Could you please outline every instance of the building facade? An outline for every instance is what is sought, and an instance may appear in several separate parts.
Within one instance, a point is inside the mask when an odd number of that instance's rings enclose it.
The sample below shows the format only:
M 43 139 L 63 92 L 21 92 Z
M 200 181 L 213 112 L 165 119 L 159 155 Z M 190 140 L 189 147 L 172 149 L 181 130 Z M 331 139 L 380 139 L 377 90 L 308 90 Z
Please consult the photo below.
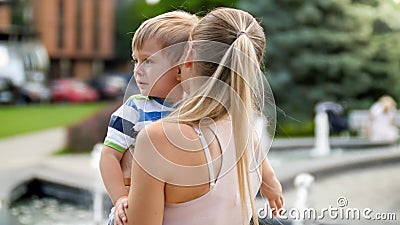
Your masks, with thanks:
M 41 42 L 45 45 L 51 60 L 50 73 L 51 78 L 69 77 L 86 78 L 98 75 L 103 72 L 104 61 L 113 57 L 114 31 L 114 0 L 31 0 L 32 10 L 33 25 L 40 35 Z
M 12 18 L 11 11 L 11 1 L 9 0 L 0 0 L 0 29 L 8 28 L 11 24 L 11 16 Z

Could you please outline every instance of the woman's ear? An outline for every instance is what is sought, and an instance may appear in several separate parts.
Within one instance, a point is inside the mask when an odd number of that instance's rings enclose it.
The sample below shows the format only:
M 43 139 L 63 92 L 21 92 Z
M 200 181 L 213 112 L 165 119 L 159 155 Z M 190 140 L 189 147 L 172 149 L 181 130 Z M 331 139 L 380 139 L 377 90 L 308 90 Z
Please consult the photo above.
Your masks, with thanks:
M 194 54 L 193 49 L 190 45 L 188 52 L 187 50 L 187 54 L 184 60 L 183 66 L 187 68 L 188 68 L 192 67 L 194 58 Z

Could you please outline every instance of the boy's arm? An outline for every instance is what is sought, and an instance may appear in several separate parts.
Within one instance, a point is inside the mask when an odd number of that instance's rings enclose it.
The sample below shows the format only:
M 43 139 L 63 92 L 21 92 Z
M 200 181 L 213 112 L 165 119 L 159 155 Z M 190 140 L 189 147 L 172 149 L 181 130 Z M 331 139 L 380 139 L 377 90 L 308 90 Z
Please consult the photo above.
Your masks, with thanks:
M 260 190 L 263 195 L 267 198 L 270 206 L 274 215 L 276 215 L 283 206 L 284 200 L 283 198 L 282 187 L 279 181 L 276 177 L 275 173 L 266 156 L 262 161 L 261 168 L 261 173 L 262 181 Z M 262 127 L 256 126 L 254 130 L 254 145 L 256 149 L 256 154 L 259 155 L 267 152 L 264 148 L 269 145 L 268 140 L 270 138 L 266 137 Z M 263 125 L 265 123 L 260 123 Z M 259 129 L 257 133 L 257 128 Z
M 124 183 L 123 175 L 120 163 L 123 153 L 116 150 L 108 146 L 104 146 L 101 153 L 100 164 L 100 169 L 103 182 L 112 202 L 115 205 L 118 199 L 124 196 L 128 196 L 128 190 Z
M 276 210 L 273 210 L 274 216 L 281 209 L 284 203 L 284 201 L 282 191 L 282 187 L 280 183 L 276 177 L 274 171 L 269 162 L 268 158 L 266 157 L 262 163 L 261 170 L 262 179 L 261 190 L 262 194 L 267 197 L 271 208 Z
M 100 160 L 100 170 L 104 185 L 114 205 L 115 205 L 120 197 L 128 195 L 128 190 L 124 183 L 124 176 L 121 164 L 121 159 L 123 158 L 124 152 L 129 151 L 129 146 L 134 143 L 134 138 L 129 136 L 126 129 L 127 129 L 134 125 L 137 121 L 138 117 L 135 103 L 132 98 L 130 98 L 122 104 L 111 116 Z

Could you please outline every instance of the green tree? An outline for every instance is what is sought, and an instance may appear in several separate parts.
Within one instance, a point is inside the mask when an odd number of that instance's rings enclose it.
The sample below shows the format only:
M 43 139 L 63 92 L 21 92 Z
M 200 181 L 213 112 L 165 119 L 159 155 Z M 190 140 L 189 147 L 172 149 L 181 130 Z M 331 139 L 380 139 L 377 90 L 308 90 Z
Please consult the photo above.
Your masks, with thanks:
M 341 103 L 347 108 L 367 108 L 377 98 L 383 94 L 390 94 L 396 97 L 400 97 L 400 31 L 400 14 L 399 7 L 390 1 L 364 0 L 309 0 L 305 1 L 289 0 L 248 0 L 239 2 L 239 6 L 260 18 L 267 36 L 266 66 L 268 70 L 268 77 L 275 95 L 277 106 L 291 116 L 301 120 L 308 120 L 312 118 L 314 105 L 321 101 L 335 101 Z
M 216 7 L 235 7 L 237 0 L 178 0 L 174 1 L 162 0 L 156 4 L 153 5 L 149 4 L 144 0 L 118 0 L 116 8 L 116 58 L 128 60 L 130 58 L 130 44 L 133 33 L 140 25 L 145 20 L 165 12 L 177 9 L 184 10 L 201 16 Z
M 28 0 L 19 0 L 17 1 L 13 1 L 11 2 L 12 6 L 12 25 L 15 26 L 23 28 L 24 27 L 28 27 L 32 22 L 32 13 L 30 3 Z

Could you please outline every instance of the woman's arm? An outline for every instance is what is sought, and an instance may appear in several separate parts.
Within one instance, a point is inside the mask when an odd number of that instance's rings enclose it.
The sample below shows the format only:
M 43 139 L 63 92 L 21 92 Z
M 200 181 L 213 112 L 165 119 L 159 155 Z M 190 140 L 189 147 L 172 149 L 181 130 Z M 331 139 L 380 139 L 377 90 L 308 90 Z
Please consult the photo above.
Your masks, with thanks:
M 139 224 L 142 225 L 144 224 L 161 225 L 163 220 L 164 206 L 164 192 L 165 182 L 155 178 L 146 172 L 142 167 L 143 162 L 152 162 L 151 155 L 146 153 L 155 151 L 153 143 L 149 140 L 157 140 L 157 138 L 149 138 L 151 132 L 143 132 L 146 128 L 138 134 L 135 147 L 134 158 L 132 163 L 131 184 L 128 199 L 128 209 L 126 210 L 127 220 L 127 225 Z

